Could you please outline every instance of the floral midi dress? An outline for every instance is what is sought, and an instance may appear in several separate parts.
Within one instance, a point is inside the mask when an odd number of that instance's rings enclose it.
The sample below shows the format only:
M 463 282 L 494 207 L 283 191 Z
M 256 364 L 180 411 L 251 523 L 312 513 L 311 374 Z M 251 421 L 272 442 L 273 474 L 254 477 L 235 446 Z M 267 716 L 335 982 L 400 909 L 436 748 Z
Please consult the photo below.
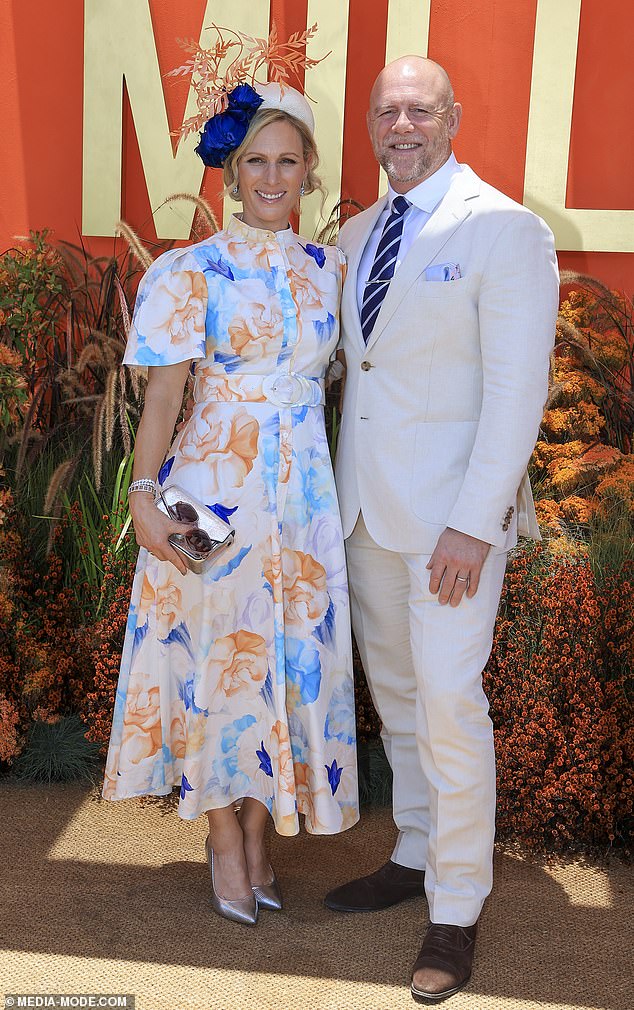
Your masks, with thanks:
M 349 609 L 343 540 L 323 417 L 324 373 L 338 340 L 338 315 L 345 260 L 338 249 L 308 243 L 289 230 L 273 232 L 251 228 L 234 216 L 227 229 L 192 247 L 167 252 L 157 259 L 141 282 L 124 362 L 136 366 L 162 366 L 192 359 L 195 403 L 192 416 L 173 442 L 158 477 L 160 486 L 179 485 L 233 523 L 236 541 L 204 575 L 185 574 L 141 549 L 135 573 L 102 795 L 111 800 L 180 790 L 179 815 L 187 820 L 247 796 L 265 803 L 280 834 L 296 834 L 301 812 L 310 833 L 335 833 L 349 827 L 359 819 Z

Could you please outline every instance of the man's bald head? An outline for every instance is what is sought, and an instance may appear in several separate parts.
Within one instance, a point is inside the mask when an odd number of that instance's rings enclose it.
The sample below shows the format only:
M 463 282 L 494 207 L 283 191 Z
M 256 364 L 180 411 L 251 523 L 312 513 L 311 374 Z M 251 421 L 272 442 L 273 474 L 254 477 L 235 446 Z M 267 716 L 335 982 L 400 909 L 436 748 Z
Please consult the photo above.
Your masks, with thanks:
M 452 106 L 455 100 L 453 88 L 447 73 L 441 65 L 430 59 L 414 55 L 410 55 L 399 58 L 385 66 L 377 77 L 370 95 L 370 109 L 381 96 L 386 89 L 390 89 L 400 84 L 420 86 L 437 99 L 439 109 Z
M 448 158 L 451 152 L 451 142 L 458 130 L 462 109 L 455 101 L 451 82 L 445 70 L 432 60 L 418 56 L 404 56 L 387 65 L 379 74 L 372 88 L 367 121 L 375 155 L 387 173 L 393 188 L 403 194 L 436 171 Z

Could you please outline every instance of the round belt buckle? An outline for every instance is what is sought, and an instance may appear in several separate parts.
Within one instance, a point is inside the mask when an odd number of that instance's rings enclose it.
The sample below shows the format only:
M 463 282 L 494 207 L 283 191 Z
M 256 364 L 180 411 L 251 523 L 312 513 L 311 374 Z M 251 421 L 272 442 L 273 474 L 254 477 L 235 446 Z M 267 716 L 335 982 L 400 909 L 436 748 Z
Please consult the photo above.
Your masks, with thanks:
M 305 378 L 294 373 L 278 373 L 277 375 L 267 376 L 262 383 L 262 390 L 269 401 L 275 405 L 282 407 L 287 407 L 307 402 L 310 394 L 310 381 Z

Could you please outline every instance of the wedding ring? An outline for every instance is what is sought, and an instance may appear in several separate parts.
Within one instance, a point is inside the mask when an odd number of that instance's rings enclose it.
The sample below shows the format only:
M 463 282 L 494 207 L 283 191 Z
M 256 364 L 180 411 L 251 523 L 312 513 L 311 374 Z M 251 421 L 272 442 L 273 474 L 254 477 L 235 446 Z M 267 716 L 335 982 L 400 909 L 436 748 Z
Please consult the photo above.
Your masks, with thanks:
M 470 581 L 468 577 L 464 577 L 456 576 L 456 581 L 466 582 Z

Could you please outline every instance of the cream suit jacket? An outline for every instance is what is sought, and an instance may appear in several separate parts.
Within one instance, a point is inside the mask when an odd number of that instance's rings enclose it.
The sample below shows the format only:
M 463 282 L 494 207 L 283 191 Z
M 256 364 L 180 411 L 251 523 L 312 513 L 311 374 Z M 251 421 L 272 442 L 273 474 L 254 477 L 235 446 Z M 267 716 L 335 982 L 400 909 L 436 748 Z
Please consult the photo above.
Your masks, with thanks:
M 342 304 L 342 344 L 348 365 L 336 464 L 336 477 L 345 537 L 351 534 L 361 508 L 368 531 L 379 545 L 403 553 L 432 553 L 441 532 L 448 526 L 492 544 L 497 553 L 514 546 L 518 532 L 540 538 L 526 468 L 535 443 L 547 394 L 548 371 L 558 308 L 558 276 L 553 237 L 543 220 L 482 181 L 465 165 L 395 272 L 367 345 L 363 341 L 356 295 L 358 266 L 364 248 L 387 197 L 348 221 L 341 230 L 339 243 L 349 263 Z M 451 281 L 427 279 L 426 271 L 434 264 L 460 264 L 461 278 Z

